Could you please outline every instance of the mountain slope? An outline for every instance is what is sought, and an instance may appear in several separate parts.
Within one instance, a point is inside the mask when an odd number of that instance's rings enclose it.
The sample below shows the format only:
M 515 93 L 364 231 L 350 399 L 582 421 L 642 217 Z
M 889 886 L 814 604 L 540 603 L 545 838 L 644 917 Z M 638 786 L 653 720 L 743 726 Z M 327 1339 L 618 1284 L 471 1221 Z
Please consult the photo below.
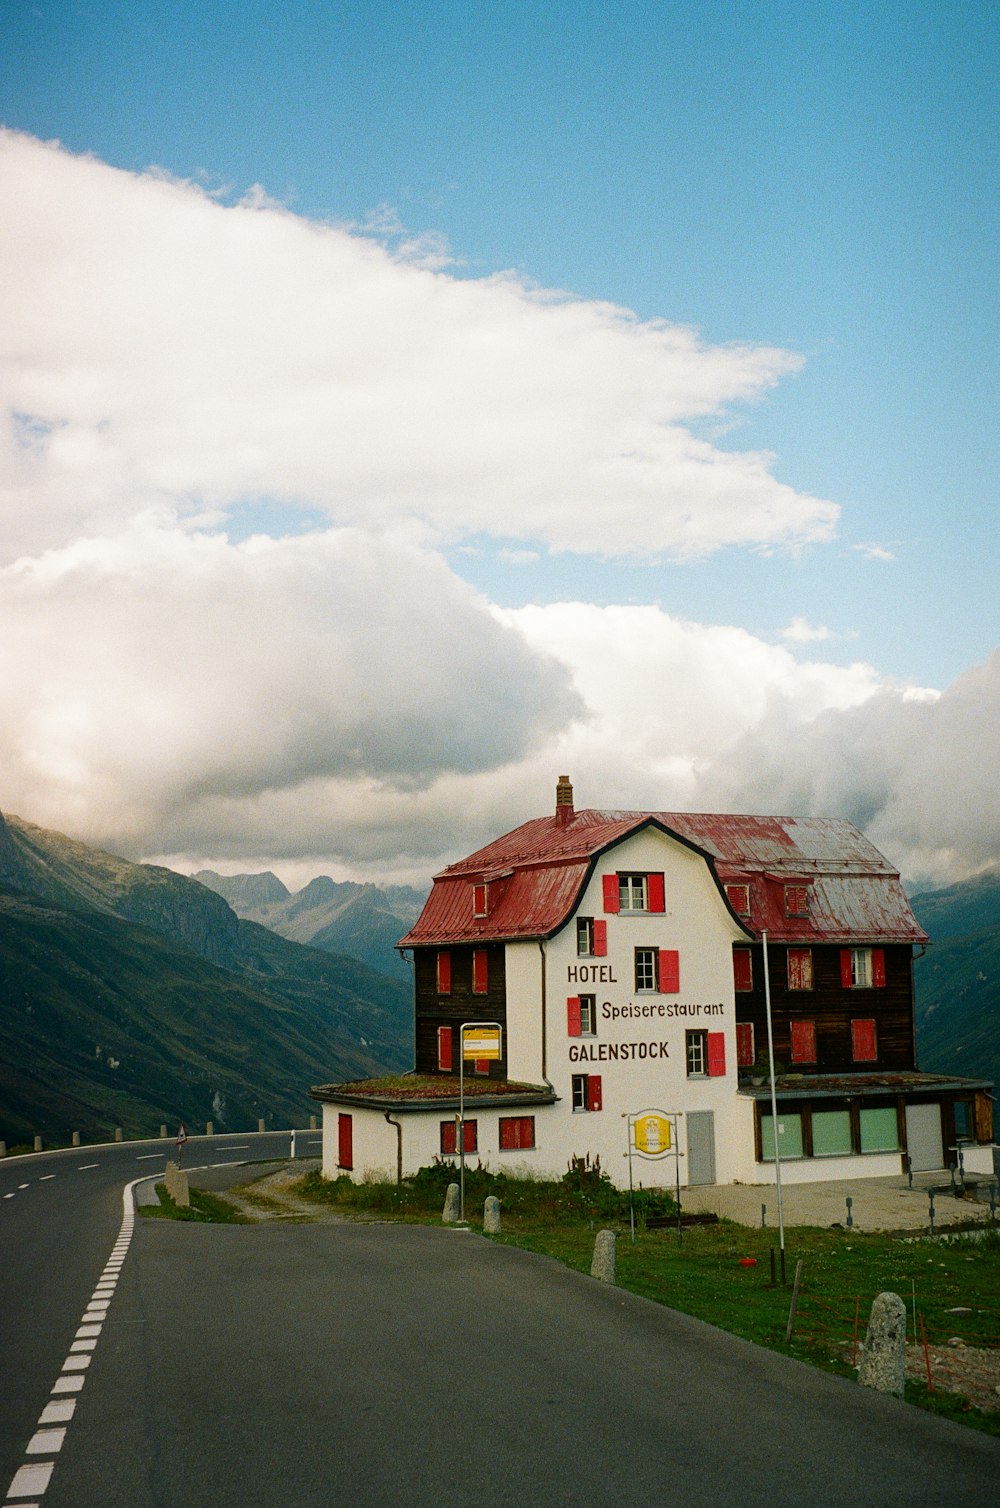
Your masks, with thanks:
M 326 951 L 346 953 L 391 976 L 409 981 L 408 968 L 394 946 L 416 920 L 426 898 L 422 892 L 405 886 L 383 887 L 351 882 L 336 882 L 326 876 L 316 877 L 297 893 L 291 893 L 271 872 L 223 876 L 206 869 L 193 877 L 226 900 L 239 917 L 258 922 L 285 937 Z
M 309 1085 L 409 1066 L 412 1059 L 410 989 L 350 958 L 295 944 L 235 915 L 222 898 L 171 871 L 129 863 L 14 818 L 0 819 L 0 1136 L 16 1141 L 32 1131 L 65 1140 L 72 1128 L 92 1137 L 120 1124 L 132 1133 L 154 1133 L 161 1122 L 214 1120 L 219 1128 L 242 1129 L 262 1117 L 283 1125 L 310 1112 Z
M 925 956 L 914 962 L 918 1061 L 922 1069 L 985 1077 L 1000 1085 L 1000 875 L 990 874 L 968 882 L 915 896 L 910 902 L 919 921 L 931 935 L 932 943 Z

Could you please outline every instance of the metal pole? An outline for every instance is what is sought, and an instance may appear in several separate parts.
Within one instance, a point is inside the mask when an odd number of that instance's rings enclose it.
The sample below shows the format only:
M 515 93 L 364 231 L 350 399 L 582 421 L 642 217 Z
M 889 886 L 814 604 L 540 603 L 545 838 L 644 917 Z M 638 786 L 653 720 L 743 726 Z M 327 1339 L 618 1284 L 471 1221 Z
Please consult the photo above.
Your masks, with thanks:
M 460 1221 L 464 1224 L 464 1189 L 465 1167 L 464 1130 L 464 1042 L 465 1024 L 460 1025 L 460 1107 L 458 1133 L 459 1139 L 460 1167 Z
M 673 1120 L 673 1131 L 675 1166 L 675 1184 L 677 1215 L 677 1231 L 678 1245 L 682 1245 L 681 1198 L 680 1191 L 679 1158 L 678 1115 L 674 1115 Z
M 633 1124 L 631 1115 L 626 1115 L 627 1129 L 629 1175 L 630 1207 L 630 1234 L 632 1245 L 635 1241 L 634 1193 L 633 1184 L 632 1136 Z
M 782 1265 L 784 1269 L 784 1255 L 785 1249 L 777 1108 L 773 1043 L 772 1017 L 768 962 L 767 931 L 763 930 L 762 935 L 766 1014 L 769 1062 L 772 1117 L 772 1133 L 776 1179 L 776 1192 L 779 1230 L 779 1243 L 782 1256 Z

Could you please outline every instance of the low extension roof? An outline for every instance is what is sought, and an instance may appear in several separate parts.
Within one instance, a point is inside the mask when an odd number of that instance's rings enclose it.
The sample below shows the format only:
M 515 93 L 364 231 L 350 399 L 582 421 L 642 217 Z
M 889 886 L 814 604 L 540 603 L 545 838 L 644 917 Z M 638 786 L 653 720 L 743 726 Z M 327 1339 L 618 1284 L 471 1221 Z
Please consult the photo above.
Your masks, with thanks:
M 321 1102 L 379 1109 L 384 1111 L 403 1110 L 453 1111 L 459 1109 L 462 1086 L 458 1076 L 405 1074 L 396 1076 L 318 1086 L 310 1089 L 310 1097 Z M 553 1088 L 506 1080 L 468 1078 L 464 1082 L 464 1099 L 467 1107 L 471 1104 L 481 1108 L 549 1105 L 556 1102 L 557 1097 Z
M 897 873 L 859 830 L 846 820 L 743 815 L 587 810 L 576 812 L 570 807 L 524 824 L 438 874 L 420 918 L 397 946 L 440 946 L 464 942 L 529 940 L 550 937 L 570 919 L 597 860 L 607 849 L 651 823 L 703 856 L 720 884 L 747 883 L 751 892 L 751 917 L 738 920 L 754 936 L 765 930 L 774 941 L 878 943 L 919 943 L 928 940 L 910 910 Z M 786 917 L 785 886 L 790 883 L 808 886 L 808 915 Z M 475 917 L 471 887 L 489 884 L 488 916 Z

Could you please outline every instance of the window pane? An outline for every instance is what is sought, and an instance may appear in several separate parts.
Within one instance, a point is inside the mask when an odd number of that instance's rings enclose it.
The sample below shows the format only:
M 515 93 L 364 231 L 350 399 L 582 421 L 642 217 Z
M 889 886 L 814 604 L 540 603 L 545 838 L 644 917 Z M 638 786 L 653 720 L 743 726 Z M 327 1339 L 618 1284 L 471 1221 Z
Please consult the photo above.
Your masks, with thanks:
M 848 1110 L 813 1111 L 812 1119 L 814 1156 L 848 1155 L 852 1150 L 851 1141 L 850 1114 Z
M 620 910 L 647 910 L 647 877 L 643 874 L 621 874 L 619 878 L 619 902 Z
M 687 1076 L 701 1076 L 707 1074 L 707 1033 L 699 1031 L 686 1033 Z
M 579 999 L 580 1009 L 580 1031 L 582 1035 L 594 1035 L 596 1030 L 596 997 L 591 995 L 581 995 Z
M 593 949 L 593 922 L 591 918 L 577 918 L 577 955 L 583 957 L 591 956 Z
M 637 991 L 650 991 L 655 989 L 655 982 L 656 950 L 647 948 L 635 949 L 635 987 Z
M 852 973 L 852 984 L 854 988 L 870 988 L 872 983 L 871 962 L 871 949 L 851 949 Z
M 779 1150 L 781 1158 L 801 1157 L 803 1148 L 801 1114 L 778 1114 Z M 772 1122 L 770 1114 L 761 1116 L 762 1136 L 762 1152 L 764 1161 L 774 1161 L 774 1140 Z
M 890 1151 L 898 1149 L 897 1115 L 894 1106 L 884 1108 L 862 1108 L 860 1114 L 861 1152 Z

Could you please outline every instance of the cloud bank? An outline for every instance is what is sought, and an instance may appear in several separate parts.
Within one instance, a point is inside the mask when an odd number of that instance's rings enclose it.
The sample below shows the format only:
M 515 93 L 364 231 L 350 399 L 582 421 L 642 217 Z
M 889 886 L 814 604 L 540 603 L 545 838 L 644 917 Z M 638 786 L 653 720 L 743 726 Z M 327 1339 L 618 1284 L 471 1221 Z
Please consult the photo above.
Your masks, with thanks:
M 228 207 L 193 185 L 124 172 L 14 133 L 0 133 L 0 200 L 7 209 L 0 270 L 0 807 L 115 850 L 191 868 L 276 868 L 293 884 L 325 872 L 411 880 L 551 806 L 556 774 L 570 772 L 580 805 L 781 811 L 852 816 L 910 877 L 937 882 L 975 872 L 1000 856 L 1000 808 L 990 777 L 1000 751 L 1000 659 L 971 671 L 941 695 L 892 686 L 870 665 L 835 666 L 795 655 L 831 636 L 802 613 L 775 646 L 737 627 L 690 623 L 664 608 L 563 603 L 501 612 L 454 575 L 441 550 L 462 536 L 494 536 L 515 564 L 561 550 L 684 560 L 729 547 L 792 550 L 831 539 L 839 510 L 776 480 L 771 456 L 721 449 L 703 436 L 798 368 L 794 354 L 757 345 L 707 345 L 691 330 L 533 287 L 517 277 L 464 278 L 433 238 L 402 240 L 389 216 L 383 242 L 356 228 L 308 223 L 254 191 Z M 244 521 L 257 515 L 288 522 L 247 540 Z

